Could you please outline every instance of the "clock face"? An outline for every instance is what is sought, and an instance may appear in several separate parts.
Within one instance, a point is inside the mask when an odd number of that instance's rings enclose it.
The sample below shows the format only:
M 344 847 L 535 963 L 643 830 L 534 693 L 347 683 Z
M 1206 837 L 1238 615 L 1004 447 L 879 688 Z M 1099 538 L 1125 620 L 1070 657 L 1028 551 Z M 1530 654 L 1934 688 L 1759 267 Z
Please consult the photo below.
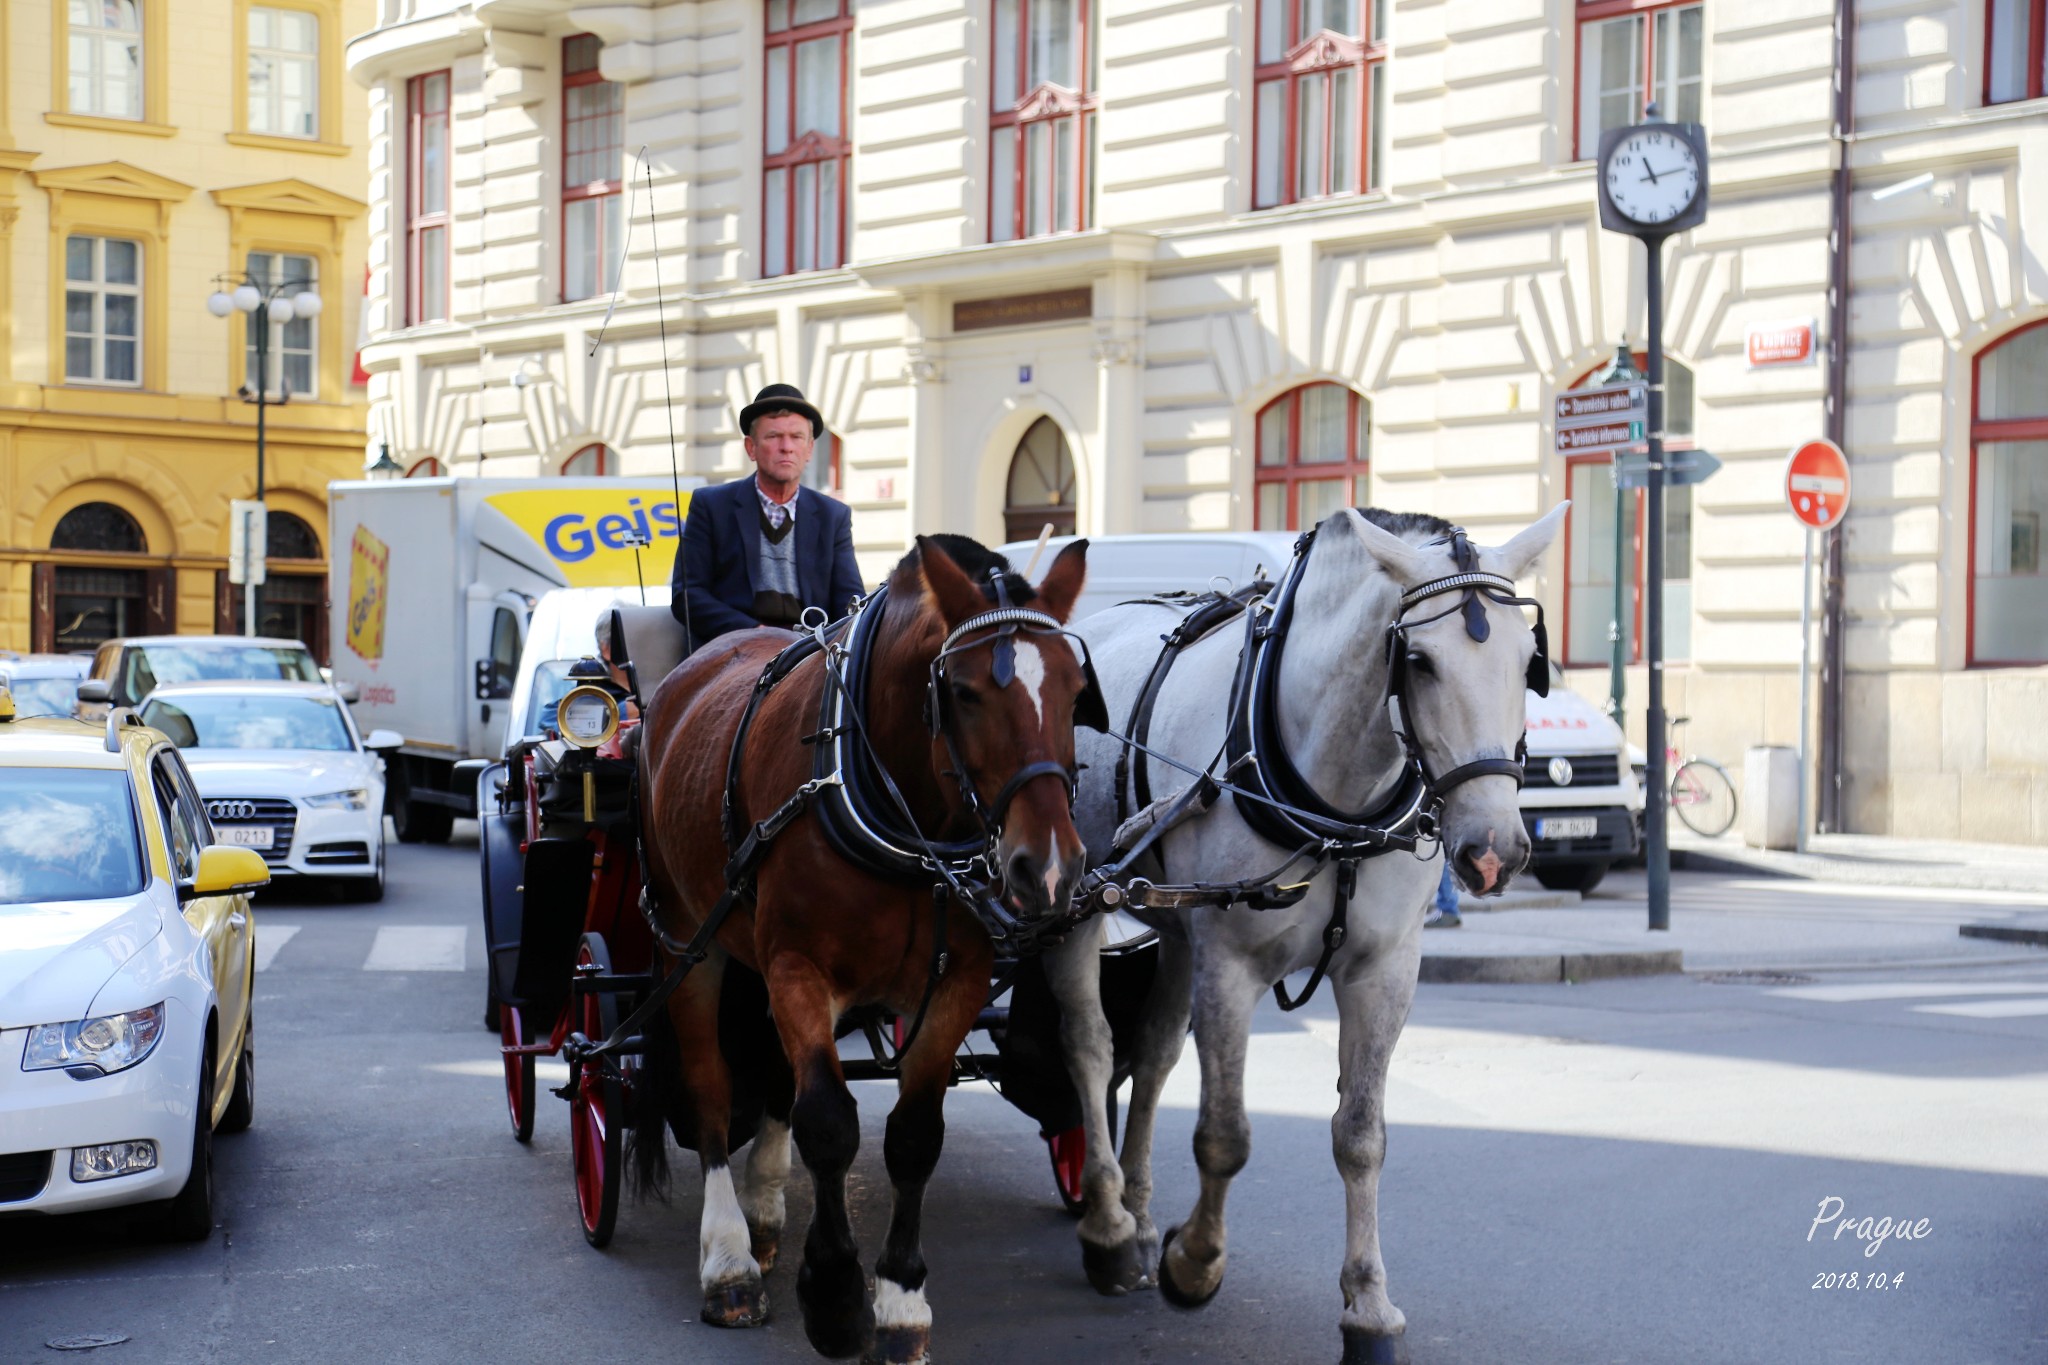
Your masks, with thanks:
M 1690 141 L 1675 132 L 1652 125 L 1638 130 L 1616 142 L 1601 171 L 1610 202 L 1628 219 L 1646 226 L 1669 222 L 1687 209 L 1699 194 L 1700 179 L 1698 157 Z

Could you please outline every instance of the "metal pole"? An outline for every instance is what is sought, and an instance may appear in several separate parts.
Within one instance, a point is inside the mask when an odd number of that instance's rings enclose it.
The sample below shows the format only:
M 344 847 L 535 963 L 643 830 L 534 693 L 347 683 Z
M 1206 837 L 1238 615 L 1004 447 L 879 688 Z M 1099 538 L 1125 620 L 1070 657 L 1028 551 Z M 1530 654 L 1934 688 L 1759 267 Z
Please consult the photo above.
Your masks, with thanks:
M 1800 852 L 1806 851 L 1809 826 L 1808 781 L 1811 752 L 1809 745 L 1810 735 L 1809 683 L 1811 662 L 1812 580 L 1814 557 L 1814 532 L 1810 528 L 1805 532 L 1801 584 L 1801 648 L 1798 688 L 1799 738 L 1798 745 L 1798 820 L 1795 849 Z
M 266 410 L 268 369 L 267 356 L 270 318 L 268 308 L 269 299 L 266 295 L 256 314 L 258 321 L 256 340 L 257 363 L 256 500 L 260 506 L 265 500 Z M 260 588 L 251 573 L 245 579 L 245 634 L 252 637 L 260 635 Z M 267 560 L 267 542 L 250 545 L 249 556 L 252 567 Z M 263 519 L 263 540 L 267 541 L 267 507 Z
M 1831 131 L 1836 161 L 1832 178 L 1825 434 L 1846 452 L 1850 449 L 1846 429 L 1847 368 L 1851 318 L 1849 265 L 1852 237 L 1852 171 L 1848 138 L 1855 127 L 1856 15 L 1851 0 L 1835 0 L 1834 118 Z M 1819 828 L 1831 833 L 1843 832 L 1847 823 L 1843 800 L 1845 692 L 1845 551 L 1843 526 L 1839 519 L 1827 530 L 1821 556 L 1821 657 L 1819 678 L 1817 799 Z
M 1610 717 L 1618 727 L 1626 728 L 1626 694 L 1625 671 L 1627 660 L 1627 594 L 1630 576 L 1627 571 L 1628 523 L 1628 504 L 1634 492 L 1620 486 L 1620 456 L 1611 457 L 1610 471 L 1614 485 L 1615 499 L 1612 614 L 1610 624 L 1610 683 L 1608 709 Z
M 1663 659 L 1664 511 L 1664 363 L 1662 351 L 1663 293 L 1661 274 L 1661 237 L 1646 238 L 1648 429 L 1647 515 L 1644 530 L 1647 548 L 1644 656 L 1647 667 L 1645 832 L 1648 892 L 1648 928 L 1653 931 L 1669 930 L 1670 884 Z

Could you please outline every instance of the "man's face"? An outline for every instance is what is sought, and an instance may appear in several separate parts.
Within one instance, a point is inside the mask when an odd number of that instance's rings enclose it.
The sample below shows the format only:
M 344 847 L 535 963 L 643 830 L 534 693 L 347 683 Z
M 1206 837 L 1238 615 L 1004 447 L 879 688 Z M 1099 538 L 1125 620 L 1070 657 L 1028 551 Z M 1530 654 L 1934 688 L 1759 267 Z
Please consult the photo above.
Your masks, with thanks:
M 810 421 L 800 414 L 784 412 L 766 415 L 756 420 L 745 444 L 748 457 L 769 480 L 785 484 L 797 481 L 808 463 L 814 447 Z

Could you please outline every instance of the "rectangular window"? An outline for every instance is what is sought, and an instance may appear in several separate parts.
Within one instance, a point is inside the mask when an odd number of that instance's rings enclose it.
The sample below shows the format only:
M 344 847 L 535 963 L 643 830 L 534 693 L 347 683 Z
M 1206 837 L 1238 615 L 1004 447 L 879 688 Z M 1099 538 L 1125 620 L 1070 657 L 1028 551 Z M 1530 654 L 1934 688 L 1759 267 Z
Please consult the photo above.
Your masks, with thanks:
M 1382 186 L 1384 171 L 1384 71 L 1387 0 L 1259 0 L 1254 102 L 1255 148 L 1253 207 L 1262 208 L 1304 200 L 1361 193 Z
M 65 268 L 65 373 L 68 382 L 140 387 L 140 334 L 142 251 L 139 243 L 122 239 L 74 235 L 67 238 Z
M 1579 40 L 1577 134 L 1577 155 L 1581 160 L 1595 157 L 1603 130 L 1640 122 L 1649 103 L 1656 102 L 1661 117 L 1671 122 L 1700 122 L 1703 114 L 1704 6 L 1698 3 L 1679 4 L 1669 0 L 1580 0 L 1577 11 Z
M 846 135 L 846 66 L 853 19 L 847 0 L 792 0 L 770 0 L 764 56 L 765 92 L 763 276 L 839 267 L 844 263 L 846 178 L 850 142 Z
M 284 323 L 267 317 L 267 309 L 246 317 L 245 374 L 252 386 L 258 371 L 257 346 L 258 330 L 267 327 L 268 371 L 264 381 L 266 392 L 316 400 L 318 395 L 316 363 L 317 324 L 315 318 L 295 316 Z M 248 276 L 268 295 L 273 288 L 283 286 L 282 297 L 290 298 L 307 289 L 319 293 L 316 260 L 306 255 L 251 252 L 248 259 Z
M 604 79 L 598 65 L 603 42 L 591 35 L 575 35 L 563 41 L 563 300 L 572 301 L 609 293 L 616 287 L 624 232 L 622 205 L 624 86 Z
M 408 129 L 406 179 L 406 239 L 408 286 L 407 323 L 445 320 L 449 314 L 448 283 L 450 169 L 449 118 L 449 72 L 445 70 L 411 78 L 408 84 Z
M 1002 241 L 1092 227 L 1097 65 L 1089 0 L 995 0 L 991 95 L 990 240 Z
M 69 21 L 68 70 L 68 108 L 70 113 L 138 120 L 143 118 L 143 18 L 140 0 L 67 0 Z
M 1988 0 L 1987 10 L 1985 103 L 1992 104 L 2039 98 L 2044 95 L 2044 63 L 2048 63 L 2048 54 L 2044 54 L 2044 28 L 2048 28 L 2048 0 Z
M 251 132 L 308 139 L 317 139 L 319 27 L 317 16 L 307 11 L 256 6 L 249 9 L 247 38 L 249 59 L 248 125 Z

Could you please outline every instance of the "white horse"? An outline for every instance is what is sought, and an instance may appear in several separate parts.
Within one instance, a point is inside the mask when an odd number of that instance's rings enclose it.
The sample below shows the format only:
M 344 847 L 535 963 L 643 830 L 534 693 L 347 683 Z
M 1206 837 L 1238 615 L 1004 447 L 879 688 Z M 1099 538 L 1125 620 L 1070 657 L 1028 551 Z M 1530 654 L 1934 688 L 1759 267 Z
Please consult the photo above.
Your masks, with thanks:
M 1343 1365 L 1396 1360 L 1406 1319 L 1389 1298 L 1377 1227 L 1377 1185 L 1385 1151 L 1384 1095 L 1389 1062 L 1417 986 L 1422 922 L 1447 850 L 1460 880 L 1478 895 L 1501 891 L 1530 855 L 1509 764 L 1520 760 L 1525 727 L 1525 682 L 1538 647 L 1511 587 L 1550 546 L 1566 511 L 1562 505 L 1497 549 L 1473 546 L 1461 567 L 1448 525 L 1434 518 L 1346 509 L 1323 523 L 1306 553 L 1273 697 L 1278 737 L 1301 777 L 1330 807 L 1350 812 L 1376 811 L 1415 771 L 1388 707 L 1391 642 L 1402 664 L 1403 726 L 1442 792 L 1436 841 L 1358 861 L 1355 893 L 1327 975 L 1340 1015 L 1340 1084 L 1332 1131 L 1335 1159 L 1346 1188 L 1347 1250 L 1341 1273 Z M 1250 1156 L 1243 1090 L 1249 1025 L 1260 996 L 1288 975 L 1323 960 L 1340 876 L 1325 864 L 1302 900 L 1286 909 L 1131 908 L 1161 934 L 1159 967 L 1137 1042 L 1120 1168 L 1114 1158 L 1107 1108 L 1113 1060 L 1096 967 L 1100 927 L 1073 934 L 1046 962 L 1062 1011 L 1062 1037 L 1086 1122 L 1085 1207 L 1080 1230 L 1088 1278 L 1105 1294 L 1157 1283 L 1169 1300 L 1194 1307 L 1216 1294 L 1226 1267 L 1224 1207 L 1229 1184 Z M 1158 693 L 1147 743 L 1159 753 L 1200 770 L 1223 746 L 1245 629 L 1242 617 L 1184 650 Z M 1158 864 L 1130 869 L 1162 884 L 1230 883 L 1274 871 L 1295 848 L 1261 838 L 1228 795 L 1158 838 Z M 1159 1093 L 1182 1048 L 1191 1013 L 1201 1070 L 1200 1109 L 1193 1143 L 1201 1190 L 1191 1215 L 1161 1241 L 1152 1219 L 1150 1154 Z M 1124 604 L 1081 621 L 1116 726 L 1122 730 L 1177 612 L 1156 604 Z M 1109 860 L 1119 819 L 1113 774 L 1122 746 L 1118 737 L 1077 731 L 1078 757 L 1089 766 L 1075 815 L 1094 866 Z M 1149 776 L 1160 805 L 1192 779 L 1154 759 Z M 1434 587 L 1464 568 L 1498 576 L 1508 588 Z M 1300 882 L 1300 864 L 1275 882 Z

